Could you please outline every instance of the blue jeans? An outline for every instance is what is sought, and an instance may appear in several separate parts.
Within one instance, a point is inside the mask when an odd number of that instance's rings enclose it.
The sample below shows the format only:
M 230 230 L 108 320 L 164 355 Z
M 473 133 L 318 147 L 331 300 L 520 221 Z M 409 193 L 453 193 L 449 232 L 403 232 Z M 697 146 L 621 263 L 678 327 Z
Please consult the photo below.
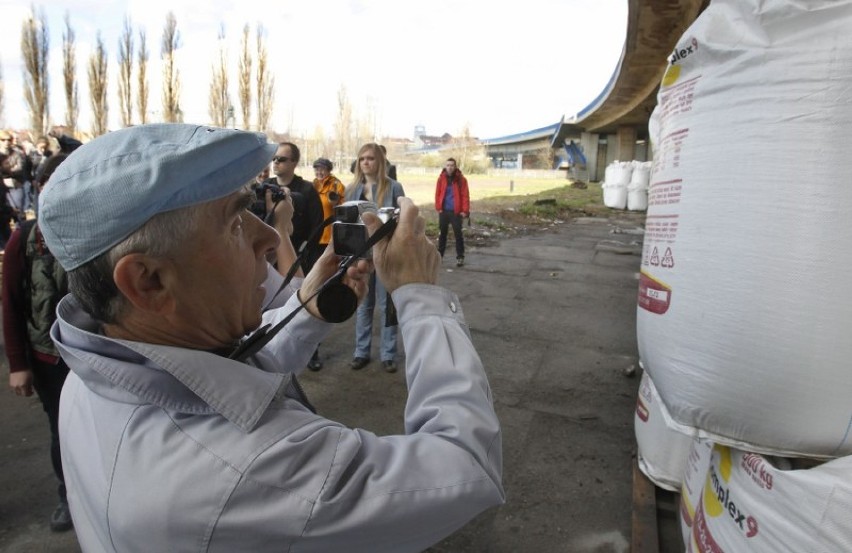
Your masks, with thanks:
M 381 361 L 387 361 L 394 360 L 396 356 L 398 326 L 385 326 L 387 311 L 387 293 L 383 285 L 373 271 L 369 280 L 369 288 L 365 298 L 358 308 L 356 314 L 355 337 L 355 350 L 354 357 L 369 359 L 371 350 L 373 319 L 374 306 L 378 305 L 381 322 L 381 334 L 380 357 Z

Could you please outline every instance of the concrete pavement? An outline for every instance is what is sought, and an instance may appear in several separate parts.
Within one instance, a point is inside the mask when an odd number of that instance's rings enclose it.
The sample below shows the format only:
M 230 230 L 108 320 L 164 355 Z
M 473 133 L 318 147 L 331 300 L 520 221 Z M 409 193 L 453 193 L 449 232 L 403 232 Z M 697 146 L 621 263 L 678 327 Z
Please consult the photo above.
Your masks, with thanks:
M 637 364 L 635 324 L 636 296 L 642 235 L 620 232 L 638 228 L 645 215 L 616 212 L 608 219 L 587 218 L 555 225 L 548 230 L 502 241 L 498 246 L 468 250 L 465 267 L 457 269 L 453 255 L 446 258 L 439 283 L 458 293 L 475 343 L 490 376 L 497 410 L 504 428 L 504 482 L 508 497 L 506 505 L 489 511 L 429 551 L 434 552 L 628 552 L 631 529 L 631 464 L 635 446 L 633 414 L 639 379 L 624 376 L 625 370 Z M 47 422 L 36 399 L 24 400 L 0 391 L 0 547 L 7 552 L 79 552 L 73 534 L 56 535 L 49 532 L 46 521 L 55 503 L 55 490 L 47 452 Z M 385 374 L 376 360 L 357 373 L 345 367 L 353 354 L 353 320 L 341 324 L 320 348 L 325 367 L 317 373 L 306 372 L 301 381 L 322 415 L 381 434 L 401 432 L 405 392 L 403 373 Z

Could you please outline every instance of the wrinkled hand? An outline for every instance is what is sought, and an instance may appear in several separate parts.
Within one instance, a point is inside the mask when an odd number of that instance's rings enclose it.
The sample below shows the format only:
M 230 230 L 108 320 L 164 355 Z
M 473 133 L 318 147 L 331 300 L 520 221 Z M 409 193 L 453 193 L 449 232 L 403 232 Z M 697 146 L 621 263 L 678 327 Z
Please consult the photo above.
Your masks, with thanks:
M 425 235 L 425 219 L 419 215 L 419 210 L 409 198 L 403 197 L 399 199 L 400 212 L 398 225 L 390 239 L 383 239 L 373 247 L 373 261 L 378 277 L 386 288 L 390 292 L 405 284 L 419 283 L 436 284 L 440 262 L 440 257 L 435 246 Z M 365 213 L 361 216 L 371 235 L 380 228 L 381 222 L 375 214 Z
M 324 252 L 316 262 L 311 270 L 305 278 L 298 293 L 300 300 L 304 301 L 311 296 L 331 277 L 338 271 L 342 258 L 334 253 L 334 246 L 332 241 L 326 248 Z M 373 269 L 372 264 L 366 260 L 360 259 L 348 267 L 342 282 L 354 291 L 360 304 L 366 295 L 368 288 L 368 278 Z M 316 317 L 322 319 L 316 304 L 316 298 L 312 298 L 308 303 L 306 307 L 309 312 Z
M 12 388 L 16 395 L 23 396 L 33 396 L 33 373 L 29 370 L 24 370 L 22 371 L 10 372 L 9 381 L 10 388 Z

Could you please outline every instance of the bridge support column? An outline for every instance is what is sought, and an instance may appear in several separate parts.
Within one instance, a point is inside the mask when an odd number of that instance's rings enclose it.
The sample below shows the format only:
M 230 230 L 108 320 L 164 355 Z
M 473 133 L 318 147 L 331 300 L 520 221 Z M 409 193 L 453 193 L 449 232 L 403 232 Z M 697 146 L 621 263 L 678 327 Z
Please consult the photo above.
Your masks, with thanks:
M 586 167 L 589 181 L 598 181 L 598 162 L 599 136 L 598 134 L 583 132 L 580 137 L 580 141 L 586 160 Z
M 620 161 L 632 161 L 635 157 L 635 151 L 637 136 L 636 128 L 632 126 L 623 126 L 618 128 L 616 146 L 616 158 Z

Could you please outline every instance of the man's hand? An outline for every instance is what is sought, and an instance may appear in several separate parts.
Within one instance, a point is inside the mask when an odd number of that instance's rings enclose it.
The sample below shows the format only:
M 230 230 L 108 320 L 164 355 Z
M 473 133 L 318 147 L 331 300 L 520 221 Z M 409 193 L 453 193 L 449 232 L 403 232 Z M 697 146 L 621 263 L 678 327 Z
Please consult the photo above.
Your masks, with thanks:
M 299 292 L 300 301 L 305 301 L 315 293 L 323 283 L 331 277 L 338 271 L 340 262 L 342 258 L 334 253 L 333 240 L 326 248 L 324 252 L 316 262 L 311 270 L 305 278 Z M 368 278 L 373 269 L 371 263 L 366 260 L 360 259 L 348 267 L 342 282 L 355 292 L 359 304 L 366 295 L 368 288 Z M 309 312 L 316 317 L 322 319 L 316 304 L 316 298 L 313 298 L 306 307 Z
M 404 284 L 420 283 L 436 284 L 440 262 L 440 257 L 435 246 L 425 235 L 425 221 L 410 198 L 402 197 L 399 201 L 400 213 L 398 225 L 391 237 L 380 241 L 373 248 L 373 259 L 378 277 L 390 293 Z M 375 214 L 365 213 L 361 216 L 371 235 L 380 228 L 381 222 Z
M 33 388 L 32 384 L 33 378 L 33 374 L 31 370 L 23 370 L 21 371 L 11 372 L 9 378 L 9 385 L 14 391 L 16 395 L 23 396 L 33 396 Z

